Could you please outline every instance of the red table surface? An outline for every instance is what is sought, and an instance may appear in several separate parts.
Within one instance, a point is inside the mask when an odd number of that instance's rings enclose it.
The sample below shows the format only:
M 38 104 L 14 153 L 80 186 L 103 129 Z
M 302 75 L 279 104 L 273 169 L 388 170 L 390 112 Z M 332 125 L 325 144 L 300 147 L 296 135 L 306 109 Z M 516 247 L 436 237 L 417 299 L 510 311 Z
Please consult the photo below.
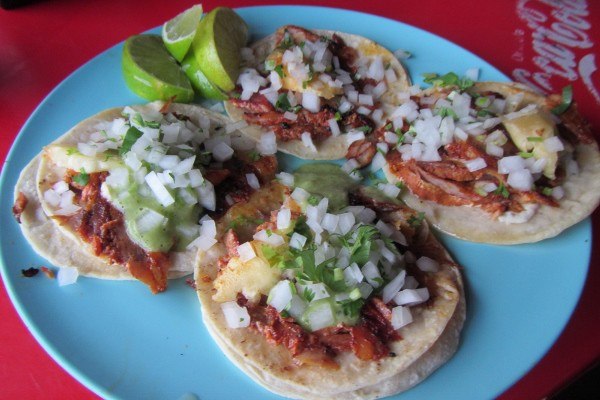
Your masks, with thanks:
M 386 1 L 332 1 L 319 1 L 319 5 L 351 9 L 383 16 L 422 28 L 446 38 L 477 54 L 516 80 L 532 83 L 542 90 L 558 92 L 567 84 L 572 83 L 583 114 L 591 121 L 597 133 L 600 126 L 600 72 L 596 72 L 595 57 L 600 55 L 600 46 L 592 40 L 600 38 L 600 2 L 583 0 L 567 1 L 535 0 L 493 1 L 473 3 L 467 0 L 456 0 L 446 3 L 424 0 L 407 0 L 394 3 Z M 86 61 L 129 36 L 157 26 L 193 4 L 193 1 L 140 1 L 59 0 L 36 2 L 11 11 L 0 10 L 0 161 L 5 159 L 12 142 L 28 117 L 50 90 Z M 600 315 L 598 311 L 600 292 L 594 289 L 600 287 L 600 240 L 595 236 L 590 269 L 582 297 L 568 325 L 552 348 L 534 368 L 501 396 L 502 400 L 543 398 L 557 391 L 600 358 Z M 97 397 L 61 369 L 34 340 L 16 313 L 5 291 L 0 290 L 0 398 L 47 399 L 93 399 Z M 205 1 L 204 7 L 207 11 L 218 5 L 234 7 L 270 4 L 315 4 L 308 1 Z M 596 233 L 600 225 L 600 215 L 596 211 L 593 215 L 593 228 Z

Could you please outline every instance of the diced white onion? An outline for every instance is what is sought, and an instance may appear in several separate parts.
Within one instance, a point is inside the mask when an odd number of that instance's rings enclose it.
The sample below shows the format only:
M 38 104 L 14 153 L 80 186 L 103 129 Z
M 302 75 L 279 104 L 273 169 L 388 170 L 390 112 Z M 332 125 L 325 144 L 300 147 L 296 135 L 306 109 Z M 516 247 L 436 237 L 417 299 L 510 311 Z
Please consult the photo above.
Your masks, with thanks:
M 385 157 L 382 153 L 378 151 L 373 158 L 372 162 L 370 167 L 371 171 L 375 172 L 379 170 L 385 166 L 387 161 L 386 161 Z
M 334 315 L 330 304 L 326 301 L 325 301 L 313 308 L 308 310 L 305 314 L 307 323 L 310 328 L 313 332 L 326 327 L 333 325 L 335 322 Z
M 188 175 L 190 186 L 194 188 L 199 187 L 204 181 L 204 179 L 202 175 L 200 170 L 196 169 L 192 169 L 192 170 L 188 172 Z
M 425 272 L 437 272 L 439 269 L 439 264 L 437 261 L 426 256 L 422 256 L 416 260 L 416 264 L 418 268 Z
M 531 172 L 528 170 L 524 169 L 515 171 L 509 173 L 507 180 L 508 185 L 516 189 L 523 191 L 527 191 L 531 190 L 534 181 Z
M 347 285 L 352 286 L 360 282 L 364 279 L 364 277 L 360 269 L 356 263 L 353 263 L 347 267 L 344 271 L 344 275 L 345 281 Z
M 345 212 L 347 213 L 343 213 L 339 214 L 338 224 L 338 228 L 341 234 L 343 235 L 347 234 L 351 230 L 355 223 L 356 219 L 353 213 L 349 212 Z
M 354 142 L 360 140 L 365 139 L 365 133 L 361 131 L 352 130 L 347 133 L 346 137 L 346 141 L 347 145 L 351 145 Z
M 424 287 L 417 289 L 406 289 L 402 290 L 394 297 L 394 301 L 397 305 L 402 306 L 406 305 L 409 306 L 417 305 L 426 301 L 430 298 L 428 288 Z
M 365 208 L 358 214 L 357 219 L 361 222 L 367 224 L 369 224 L 375 220 L 376 216 L 376 212 L 373 210 L 369 208 Z
M 322 220 L 321 224 L 323 228 L 331 233 L 335 233 L 336 230 L 338 226 L 339 219 L 339 215 L 334 214 L 326 213 Z
M 261 155 L 271 155 L 277 153 L 277 148 L 276 135 L 272 130 L 268 132 L 261 135 L 259 143 L 257 145 L 257 149 Z
M 509 156 L 503 158 L 499 160 L 498 165 L 498 172 L 502 174 L 507 174 L 511 172 L 523 170 L 525 167 L 525 161 L 522 157 L 518 156 Z
M 152 171 L 145 176 L 145 180 L 148 185 L 152 191 L 158 202 L 165 207 L 167 207 L 175 202 L 174 198 L 160 181 L 156 173 L 157 172 Z
M 199 197 L 199 201 L 202 206 L 211 211 L 214 211 L 216 208 L 216 198 L 213 184 L 209 181 L 205 180 L 201 185 L 196 188 Z
M 284 185 L 289 186 L 293 186 L 294 184 L 294 175 L 286 172 L 281 172 L 275 175 L 275 177 Z
M 557 186 L 552 189 L 552 197 L 557 200 L 561 200 L 565 195 L 565 193 L 564 189 L 560 186 Z
M 227 326 L 232 329 L 243 328 L 248 327 L 250 323 L 250 317 L 246 308 L 240 306 L 234 301 L 227 302 L 221 303 L 221 308 L 226 320 Z
M 64 286 L 68 285 L 73 284 L 77 281 L 79 274 L 77 269 L 72 267 L 62 267 L 58 269 L 57 277 L 57 281 L 59 286 Z
M 136 220 L 137 229 L 143 234 L 160 226 L 164 226 L 167 222 L 167 218 L 154 210 L 146 208 Z
M 254 239 L 268 244 L 274 247 L 277 247 L 284 244 L 284 238 L 280 235 L 275 233 L 271 233 L 266 230 L 261 230 L 252 236 Z
M 290 226 L 291 218 L 291 210 L 287 208 L 281 208 L 278 213 L 277 216 L 277 229 L 280 230 L 286 229 Z
M 277 283 L 270 291 L 268 296 L 267 303 L 273 307 L 279 312 L 283 311 L 291 303 L 292 297 L 291 282 L 288 280 L 282 280 Z
M 69 186 L 68 185 L 65 181 L 61 180 L 52 185 L 52 189 L 59 195 L 69 190 Z
M 397 198 L 401 191 L 401 189 L 395 185 L 390 183 L 379 183 L 377 187 L 380 190 L 386 195 L 391 198 Z
M 341 133 L 337 120 L 335 118 L 331 118 L 333 119 L 328 120 L 328 124 L 332 134 L 332 136 L 339 136 Z
M 303 202 L 307 201 L 310 196 L 310 193 L 300 187 L 296 187 L 292 193 L 291 196 L 294 200 L 300 204 L 305 203 Z
M 553 136 L 544 140 L 543 143 L 547 150 L 551 152 L 556 152 L 564 150 L 564 146 L 562 142 L 559 137 L 555 136 Z
M 301 135 L 301 139 L 304 146 L 311 150 L 313 152 L 317 152 L 317 150 L 312 140 L 312 138 L 309 132 L 303 132 Z
M 378 288 L 381 284 L 381 276 L 379 271 L 376 265 L 369 261 L 361 268 L 361 272 L 370 285 L 374 287 L 374 288 Z
M 248 185 L 252 188 L 256 190 L 260 189 L 260 183 L 258 179 L 254 173 L 249 173 L 251 174 L 246 174 L 246 178 Z
M 220 142 L 212 149 L 213 157 L 214 159 L 220 162 L 228 160 L 233 156 L 234 152 L 233 148 L 232 148 L 224 142 Z
M 59 205 L 60 201 L 60 195 L 56 193 L 56 191 L 52 189 L 49 189 L 44 192 L 44 199 L 46 203 L 53 207 L 57 207 Z
M 217 240 L 213 237 L 206 236 L 204 235 L 200 235 L 194 240 L 190 243 L 188 245 L 186 248 L 188 250 L 194 247 L 196 247 L 200 250 L 202 251 L 206 251 L 210 249 L 213 245 L 217 243 Z
M 409 308 L 401 306 L 397 306 L 392 309 L 392 316 L 391 323 L 393 328 L 397 330 L 409 324 L 413 321 L 412 315 Z
M 283 115 L 285 119 L 292 121 L 296 121 L 298 117 L 298 115 L 292 112 L 286 111 Z
M 304 236 L 296 232 L 294 232 L 291 237 L 289 243 L 290 247 L 300 250 L 303 248 L 307 240 L 308 239 Z
M 392 299 L 400 290 L 403 286 L 405 281 L 406 275 L 406 270 L 401 270 L 396 277 L 395 277 L 383 288 L 382 295 L 382 299 L 385 304 L 389 303 Z
M 302 107 L 311 112 L 315 113 L 319 112 L 320 108 L 320 100 L 319 96 L 315 93 L 311 92 L 304 92 L 302 95 Z
M 481 169 L 483 169 L 487 167 L 487 165 L 484 159 L 480 157 L 464 162 L 468 170 L 472 172 L 477 171 Z
M 237 251 L 241 261 L 246 262 L 256 257 L 256 254 L 252 245 L 250 242 L 245 242 L 237 247 Z

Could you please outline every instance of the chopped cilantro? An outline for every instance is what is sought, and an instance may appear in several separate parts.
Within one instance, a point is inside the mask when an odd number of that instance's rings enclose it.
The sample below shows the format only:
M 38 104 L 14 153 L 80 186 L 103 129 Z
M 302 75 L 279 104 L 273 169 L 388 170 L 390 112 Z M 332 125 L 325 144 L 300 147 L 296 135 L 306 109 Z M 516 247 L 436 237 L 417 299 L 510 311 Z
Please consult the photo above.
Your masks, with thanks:
M 284 50 L 289 48 L 293 46 L 294 44 L 293 40 L 290 34 L 286 31 L 284 35 L 283 39 L 280 43 L 278 47 L 280 49 Z
M 83 169 L 85 168 L 80 168 L 80 173 L 76 175 L 72 178 L 74 182 L 81 186 L 85 186 L 88 184 L 89 180 L 89 174 Z
M 499 194 L 503 196 L 505 198 L 509 198 L 510 194 L 508 190 L 505 186 L 503 182 L 500 182 L 500 183 L 497 189 L 492 192 L 495 194 Z
M 119 155 L 123 156 L 125 154 L 130 151 L 134 143 L 142 136 L 142 132 L 136 128 L 132 126 L 127 131 L 123 140 L 123 144 L 119 150 Z
M 320 200 L 318 196 L 312 195 L 307 199 L 308 204 L 315 206 L 319 203 Z
M 531 152 L 524 152 L 522 151 L 518 153 L 519 156 L 526 159 L 529 158 L 533 157 L 533 153 Z
M 486 109 L 481 109 L 477 111 L 477 116 L 480 117 L 486 117 L 493 114 L 490 110 Z
M 557 106 L 551 110 L 553 114 L 558 115 L 563 114 L 570 106 L 573 100 L 573 92 L 572 85 L 568 85 L 563 88 L 562 92 L 561 103 Z
M 281 78 L 285 77 L 285 74 L 283 70 L 283 66 L 281 65 L 277 65 L 274 69 L 274 70 Z
M 416 215 L 411 216 L 408 220 L 408 223 L 413 227 L 417 227 L 421 225 L 424 219 L 425 215 L 425 213 L 424 212 L 420 212 L 415 216 Z
M 69 147 L 66 151 L 66 154 L 69 156 L 73 155 L 80 154 L 80 153 L 77 148 L 73 147 Z
M 462 91 L 474 85 L 474 81 L 464 77 L 460 78 L 455 72 L 449 72 L 441 76 L 436 73 L 427 73 L 423 74 L 424 82 L 432 85 L 441 87 L 452 86 L 458 86 Z
M 160 128 L 160 123 L 155 121 L 145 121 L 139 113 L 137 113 L 131 118 L 138 126 L 143 127 L 155 128 Z
M 278 97 L 276 102 L 275 107 L 284 111 L 290 111 L 291 107 L 287 94 L 288 93 L 281 93 Z
M 343 245 L 349 249 L 350 257 L 350 263 L 355 262 L 360 265 L 364 265 L 369 259 L 371 249 L 371 245 L 376 235 L 380 236 L 378 229 L 373 226 L 361 225 L 354 231 L 350 232 L 341 238 Z M 353 235 L 357 235 L 351 244 L 350 241 Z
M 391 131 L 393 128 L 393 124 L 391 123 L 387 123 L 389 124 L 385 125 L 384 129 L 387 131 Z
M 361 131 L 367 134 L 371 132 L 372 130 L 371 126 L 365 125 L 357 128 L 355 128 L 359 131 Z
M 265 61 L 265 68 L 267 71 L 271 71 L 275 69 L 276 65 L 275 61 L 273 60 L 268 59 L 266 60 Z
M 458 119 L 458 117 L 454 110 L 451 108 L 447 107 L 443 107 L 439 109 L 438 114 L 443 118 L 447 116 L 451 116 L 454 120 Z
M 304 298 L 305 299 L 309 302 L 310 302 L 314 299 L 315 295 L 314 291 L 313 291 L 307 287 L 305 287 L 302 294 Z
M 258 151 L 254 150 L 250 152 L 249 155 L 248 155 L 251 161 L 256 161 L 260 159 L 261 158 L 261 154 Z
M 528 138 L 527 136 L 527 141 L 532 142 L 541 142 L 545 139 L 544 138 L 537 136 L 529 136 Z
M 335 120 L 338 121 L 342 120 L 342 116 L 340 112 L 338 110 L 335 114 Z
M 232 220 L 227 226 L 227 230 L 231 229 L 236 230 L 238 227 L 248 225 L 257 225 L 257 226 L 265 222 L 264 219 L 251 217 L 251 216 L 242 215 Z
M 553 189 L 549 187 L 544 187 L 542 190 L 542 194 L 546 196 L 551 196 L 553 191 Z
M 353 301 L 348 300 L 341 303 L 342 312 L 343 312 L 345 316 L 353 318 L 358 316 L 364 304 L 365 300 L 361 298 Z

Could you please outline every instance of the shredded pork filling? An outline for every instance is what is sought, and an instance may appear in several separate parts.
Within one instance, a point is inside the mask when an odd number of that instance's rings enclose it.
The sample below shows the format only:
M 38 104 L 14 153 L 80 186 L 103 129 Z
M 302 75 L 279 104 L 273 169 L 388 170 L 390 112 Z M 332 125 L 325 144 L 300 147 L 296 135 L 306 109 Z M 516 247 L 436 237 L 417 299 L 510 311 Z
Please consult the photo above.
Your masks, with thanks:
M 297 116 L 293 119 L 286 118 L 285 112 L 289 110 L 280 108 L 270 103 L 264 94 L 254 93 L 249 100 L 235 99 L 230 100 L 232 104 L 244 111 L 244 118 L 249 124 L 261 126 L 274 132 L 279 141 L 301 140 L 303 133 L 309 133 L 311 138 L 315 142 L 320 142 L 333 135 L 329 124 L 330 120 L 335 119 L 339 104 L 339 98 L 321 99 L 320 109 L 316 112 L 312 112 L 300 107 L 293 113 Z M 314 42 L 327 41 L 327 48 L 338 61 L 340 69 L 348 72 L 352 78 L 352 83 L 355 89 L 361 91 L 368 85 L 374 86 L 378 83 L 373 79 L 357 77 L 354 64 L 358 56 L 357 52 L 354 48 L 347 46 L 339 36 L 334 35 L 330 38 L 324 38 L 306 29 L 295 26 L 286 26 L 279 29 L 276 33 L 276 47 L 286 46 L 285 41 L 290 39 L 294 46 L 309 41 Z M 372 119 L 353 110 L 340 113 L 337 118 L 345 130 L 365 127 L 372 129 L 375 125 Z M 362 106 L 371 110 L 376 108 L 378 104 Z M 286 93 L 288 92 L 279 88 L 278 93 Z M 241 93 L 241 87 L 237 89 Z
M 468 136 L 466 140 L 455 140 L 438 148 L 440 161 L 420 161 L 402 155 L 398 144 L 384 155 L 389 169 L 416 197 L 448 206 L 475 206 L 489 213 L 494 219 L 507 212 L 523 212 L 525 204 L 537 204 L 558 207 L 558 202 L 547 190 L 562 185 L 566 174 L 564 167 L 560 162 L 557 166 L 555 179 L 549 179 L 544 176 L 539 177 L 531 190 L 520 190 L 509 185 L 507 181 L 507 175 L 498 172 L 498 158 L 487 153 L 485 140 L 477 140 L 474 136 Z M 572 143 L 589 143 L 589 133 L 575 109 L 570 109 L 562 117 L 557 127 L 561 137 Z M 358 151 L 348 154 L 353 158 L 357 159 L 361 165 L 367 165 L 372 159 L 376 143 L 386 143 L 385 133 L 379 128 L 372 137 L 366 139 L 367 143 Z M 511 140 L 507 130 L 500 124 L 491 129 L 500 132 L 509 140 L 500 146 L 505 157 L 521 154 Z M 467 162 L 479 158 L 485 162 L 486 167 L 472 171 L 467 168 Z M 396 133 L 402 135 L 409 135 L 411 126 L 405 123 Z M 490 191 L 481 191 L 484 184 L 493 184 L 497 189 Z M 419 104 L 419 107 L 433 109 L 433 104 Z M 503 97 L 496 93 L 485 93 L 481 95 Z M 438 97 L 445 98 L 444 94 L 435 93 Z M 416 103 L 420 100 L 415 97 L 411 97 Z M 368 161 L 361 161 L 361 157 L 366 157 Z
M 73 215 L 57 217 L 72 228 L 85 241 L 91 245 L 95 255 L 107 258 L 111 264 L 125 265 L 133 277 L 148 285 L 153 293 L 163 292 L 167 287 L 167 274 L 170 264 L 168 254 L 160 252 L 148 252 L 132 241 L 127 234 L 123 214 L 102 197 L 100 190 L 102 183 L 108 175 L 106 172 L 89 174 L 89 182 L 83 187 L 77 184 L 70 179 L 76 173 L 72 172 L 67 178 L 70 188 L 75 194 L 74 203 L 82 208 Z

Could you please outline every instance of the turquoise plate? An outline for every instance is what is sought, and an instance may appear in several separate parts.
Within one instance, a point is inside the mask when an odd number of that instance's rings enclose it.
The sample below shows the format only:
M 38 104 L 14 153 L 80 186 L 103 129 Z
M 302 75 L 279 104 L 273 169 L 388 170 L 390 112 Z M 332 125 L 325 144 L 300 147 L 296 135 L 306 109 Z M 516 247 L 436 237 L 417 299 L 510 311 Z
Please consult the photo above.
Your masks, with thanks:
M 0 224 L 2 231 L 0 242 L 2 276 L 12 301 L 31 332 L 51 356 L 72 375 L 103 398 L 177 399 L 193 393 L 203 400 L 228 398 L 261 399 L 277 398 L 237 370 L 221 353 L 203 326 L 195 292 L 182 279 L 172 282 L 167 292 L 153 297 L 144 285 L 127 281 L 108 281 L 80 278 L 75 285 L 61 287 L 46 279 L 23 279 L 20 269 L 42 265 L 46 262 L 34 253 L 11 215 L 14 185 L 22 168 L 46 145 L 81 120 L 106 108 L 143 102 L 125 87 L 120 68 L 122 43 L 101 54 L 77 70 L 50 93 L 31 116 L 18 136 L 6 161 L 0 183 Z M 489 399 L 497 396 L 523 376 L 549 349 L 565 326 L 578 300 L 586 277 L 591 246 L 591 223 L 588 219 L 555 238 L 534 244 L 511 246 L 496 246 L 475 244 L 440 235 L 452 254 L 464 268 L 467 291 L 468 313 L 459 350 L 452 359 L 421 384 L 397 397 L 403 399 L 443 398 L 448 399 Z M 482 80 L 507 80 L 505 76 L 481 59 L 456 45 L 424 31 L 392 20 L 356 12 L 327 8 L 270 6 L 239 9 L 240 13 L 250 26 L 254 38 L 265 36 L 281 25 L 290 23 L 312 28 L 324 28 L 354 33 L 373 39 L 393 51 L 400 48 L 414 54 L 406 63 L 414 82 L 420 83 L 421 73 L 455 71 L 462 75 L 470 67 L 480 67 Z M 288 165 L 294 160 L 282 160 Z

